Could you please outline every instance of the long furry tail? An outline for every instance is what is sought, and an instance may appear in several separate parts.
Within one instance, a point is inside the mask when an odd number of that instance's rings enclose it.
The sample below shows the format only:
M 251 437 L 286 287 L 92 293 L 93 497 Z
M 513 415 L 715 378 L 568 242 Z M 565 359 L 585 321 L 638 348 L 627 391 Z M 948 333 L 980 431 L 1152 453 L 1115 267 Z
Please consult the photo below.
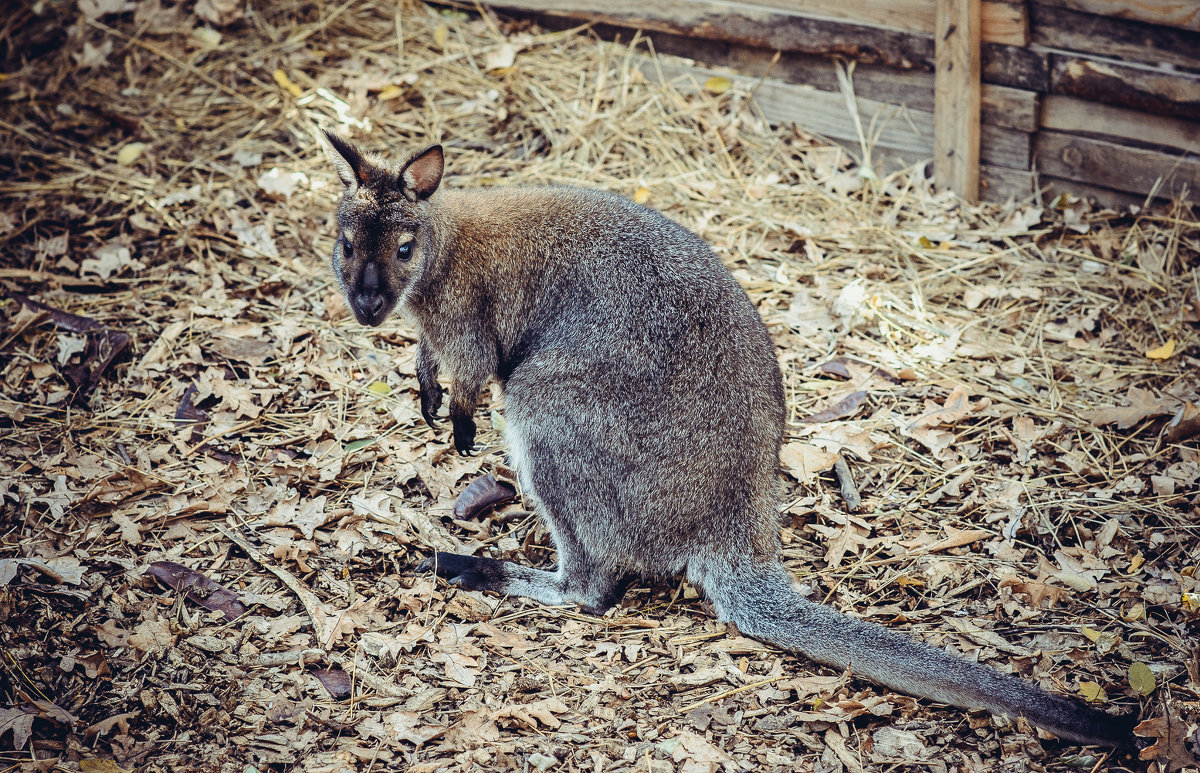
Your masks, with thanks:
M 906 694 L 969 709 L 986 709 L 994 713 L 1023 717 L 1060 738 L 1078 743 L 1130 748 L 1133 744 L 1133 717 L 1109 715 L 1067 697 L 1049 694 L 1033 685 L 867 622 L 846 616 L 824 605 L 808 601 L 793 588 L 791 574 L 780 564 L 737 565 L 722 561 L 689 566 L 689 577 L 702 587 L 714 604 L 721 619 L 735 623 L 744 634 L 839 669 L 849 668 L 856 675 Z

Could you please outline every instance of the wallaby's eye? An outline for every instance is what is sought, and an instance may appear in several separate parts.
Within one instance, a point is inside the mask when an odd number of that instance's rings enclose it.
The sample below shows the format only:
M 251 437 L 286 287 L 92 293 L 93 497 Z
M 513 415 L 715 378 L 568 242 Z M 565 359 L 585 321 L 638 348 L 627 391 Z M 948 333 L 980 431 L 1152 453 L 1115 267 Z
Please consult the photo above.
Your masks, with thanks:
M 349 259 L 353 254 L 353 246 L 348 239 L 347 240 L 343 235 L 341 248 L 343 257 Z
M 411 241 L 399 246 L 397 250 L 397 258 L 401 261 L 406 261 L 411 260 L 413 244 Z

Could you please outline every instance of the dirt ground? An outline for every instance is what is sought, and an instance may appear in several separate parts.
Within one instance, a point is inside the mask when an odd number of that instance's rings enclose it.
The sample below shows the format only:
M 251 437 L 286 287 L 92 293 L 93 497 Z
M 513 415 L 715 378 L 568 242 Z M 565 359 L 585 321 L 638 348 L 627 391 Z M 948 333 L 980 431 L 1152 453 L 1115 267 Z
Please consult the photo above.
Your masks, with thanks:
M 932 192 L 919 169 L 882 178 L 862 171 L 861 155 L 757 118 L 748 96 L 723 79 L 660 83 L 646 42 L 602 43 L 585 30 L 546 32 L 521 22 L 412 2 L 242 4 L 236 0 L 19 1 L 0 21 L 0 289 L 0 769 L 94 771 L 854 771 L 1195 770 L 1200 691 L 1196 626 L 1200 613 L 1200 221 L 1186 201 L 1137 212 L 1098 211 L 1082 201 L 967 207 Z M 1021 722 L 922 703 L 763 646 L 718 623 L 687 584 L 641 585 L 606 617 L 452 590 L 413 569 L 434 548 L 553 564 L 545 532 L 520 502 L 456 519 L 452 504 L 471 480 L 504 469 L 499 392 L 477 417 L 487 453 L 464 460 L 418 416 L 412 330 L 399 321 L 368 331 L 352 321 L 328 271 L 338 184 L 316 135 L 332 127 L 388 153 L 443 141 L 452 186 L 568 181 L 626 194 L 664 211 L 708 239 L 752 296 L 777 343 L 791 410 L 780 518 L 787 560 L 810 597 L 1141 720 L 1142 758 L 1059 744 Z

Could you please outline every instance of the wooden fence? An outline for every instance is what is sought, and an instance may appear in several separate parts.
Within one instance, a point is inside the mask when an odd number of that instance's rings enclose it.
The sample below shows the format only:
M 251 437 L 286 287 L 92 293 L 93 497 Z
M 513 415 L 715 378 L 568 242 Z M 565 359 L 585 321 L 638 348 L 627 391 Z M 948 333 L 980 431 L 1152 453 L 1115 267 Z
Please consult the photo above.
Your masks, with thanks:
M 554 25 L 593 21 L 603 30 L 640 29 L 650 34 L 657 51 L 684 55 L 706 66 L 727 66 L 752 79 L 768 74 L 755 96 L 768 120 L 796 123 L 854 148 L 860 136 L 840 90 L 835 62 L 854 62 L 853 83 L 861 125 L 875 125 L 874 159 L 892 165 L 934 159 L 936 180 L 971 200 L 977 195 L 993 200 L 1064 191 L 1092 196 L 1104 203 L 1136 203 L 1150 196 L 1168 198 L 1200 187 L 1200 0 L 756 0 L 752 4 L 728 0 L 495 0 L 488 5 L 508 15 L 530 15 Z

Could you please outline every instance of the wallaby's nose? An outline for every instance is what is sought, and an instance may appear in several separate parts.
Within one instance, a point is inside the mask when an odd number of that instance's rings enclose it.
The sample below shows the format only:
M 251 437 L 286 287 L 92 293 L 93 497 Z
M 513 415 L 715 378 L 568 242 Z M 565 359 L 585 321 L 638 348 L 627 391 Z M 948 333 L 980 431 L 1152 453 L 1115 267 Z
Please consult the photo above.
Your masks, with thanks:
M 382 309 L 384 302 L 382 295 L 375 293 L 359 293 L 355 299 L 355 304 L 360 313 L 367 318 L 372 318 Z

